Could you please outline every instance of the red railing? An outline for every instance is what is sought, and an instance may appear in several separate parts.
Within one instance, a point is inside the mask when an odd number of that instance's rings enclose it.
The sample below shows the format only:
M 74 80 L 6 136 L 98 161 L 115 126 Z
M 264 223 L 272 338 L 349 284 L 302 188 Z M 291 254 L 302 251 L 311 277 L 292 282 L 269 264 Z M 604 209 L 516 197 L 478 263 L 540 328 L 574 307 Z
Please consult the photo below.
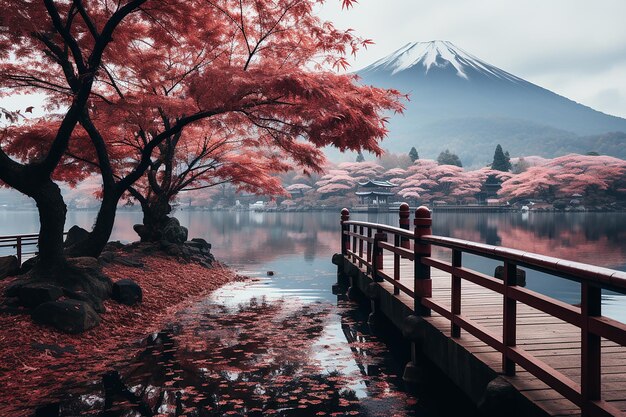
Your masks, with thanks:
M 414 298 L 414 312 L 427 317 L 432 310 L 451 321 L 451 338 L 459 338 L 462 329 L 502 353 L 502 369 L 505 374 L 513 376 L 517 365 L 529 372 L 581 408 L 583 416 L 623 416 L 622 412 L 603 399 L 601 389 L 601 339 L 605 338 L 626 347 L 626 324 L 601 315 L 601 290 L 606 289 L 626 294 L 626 273 L 613 270 L 512 249 L 446 237 L 432 235 L 431 211 L 424 207 L 416 209 L 413 230 L 409 230 L 409 207 L 404 203 L 400 209 L 399 227 L 349 220 L 349 211 L 343 208 L 341 218 L 342 238 L 341 242 L 342 254 L 358 266 L 365 269 L 375 281 L 386 281 L 393 285 L 394 294 L 405 293 Z M 581 384 L 577 383 L 542 360 L 516 345 L 517 303 L 524 304 L 579 328 L 581 352 Z M 502 334 L 497 334 L 462 314 L 462 280 L 466 280 L 503 296 L 503 317 Z M 557 277 L 579 282 L 581 286 L 581 304 L 574 306 L 517 285 L 517 266 L 547 273 Z M 503 262 L 504 270 L 503 280 L 463 267 L 462 259 L 464 253 L 492 259 Z M 451 277 L 450 301 L 437 299 L 432 293 L 431 267 L 449 273 Z M 413 282 L 411 287 L 401 283 L 401 259 L 409 259 L 413 265 Z M 431 246 L 451 249 L 451 262 L 431 257 Z M 393 253 L 393 267 L 383 268 L 384 251 Z

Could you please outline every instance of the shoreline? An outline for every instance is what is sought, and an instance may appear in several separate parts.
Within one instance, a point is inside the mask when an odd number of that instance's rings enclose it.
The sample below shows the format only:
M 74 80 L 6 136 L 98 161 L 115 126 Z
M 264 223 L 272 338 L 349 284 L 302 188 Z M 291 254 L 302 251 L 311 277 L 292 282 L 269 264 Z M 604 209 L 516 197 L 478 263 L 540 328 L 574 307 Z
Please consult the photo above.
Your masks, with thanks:
M 245 279 L 233 270 L 216 261 L 211 269 L 194 263 L 183 263 L 175 258 L 161 255 L 147 255 L 140 258 L 144 266 L 135 267 L 118 264 L 112 264 L 102 267 L 102 271 L 114 281 L 125 278 L 131 278 L 141 285 L 144 295 L 142 304 L 130 307 L 108 300 L 104 304 L 107 310 L 102 316 L 100 325 L 79 335 L 66 334 L 45 326 L 35 324 L 28 315 L 0 314 L 0 342 L 2 357 L 0 364 L 0 415 L 32 415 L 34 409 L 39 405 L 52 402 L 75 383 L 100 379 L 105 370 L 122 366 L 142 350 L 141 342 L 152 333 L 159 331 L 173 318 L 175 313 L 204 298 L 217 289 L 228 283 Z M 8 278 L 0 281 L 0 294 L 12 282 L 15 278 Z

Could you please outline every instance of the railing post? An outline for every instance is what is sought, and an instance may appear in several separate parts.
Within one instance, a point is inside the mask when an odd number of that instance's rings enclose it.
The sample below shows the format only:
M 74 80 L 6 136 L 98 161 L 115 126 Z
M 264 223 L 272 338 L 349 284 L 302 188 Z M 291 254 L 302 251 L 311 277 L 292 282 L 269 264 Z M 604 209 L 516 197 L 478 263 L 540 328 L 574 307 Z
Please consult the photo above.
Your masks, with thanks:
M 400 280 L 400 260 L 401 258 L 399 254 L 395 253 L 394 252 L 393 274 L 393 278 L 396 282 Z M 399 234 L 394 234 L 394 247 L 398 248 L 401 244 L 401 238 Z M 394 295 L 400 295 L 400 288 L 394 285 L 393 291 Z
M 453 271 L 451 275 L 451 311 L 453 316 L 451 329 L 451 334 L 454 339 L 460 337 L 460 327 L 458 324 L 454 324 L 454 317 L 455 317 L 461 314 L 461 278 L 455 273 L 455 269 L 462 267 L 462 252 L 457 249 L 452 249 L 452 263 Z
M 352 237 L 352 244 L 348 246 L 354 251 L 352 252 L 356 252 L 357 248 L 357 236 L 356 238 L 357 230 L 358 230 L 356 225 L 353 225 L 352 230 L 352 231 L 354 234 Z
M 363 256 L 363 238 L 359 239 L 358 247 L 359 263 L 359 267 L 363 267 L 363 260 L 362 262 Z M 364 235 L 364 230 L 363 226 L 359 226 L 359 234 L 362 238 Z
M 373 244 L 371 243 L 372 233 L 372 228 L 368 226 L 367 229 L 367 235 L 368 239 L 366 247 L 367 255 L 366 260 L 367 258 L 367 272 L 373 275 L 372 270 L 372 252 Z
M 18 265 L 21 265 L 22 263 L 22 237 L 20 236 L 17 237 L 16 247 L 17 255 Z
M 340 223 L 341 227 L 341 252 L 344 257 L 348 254 L 348 250 L 350 249 L 350 241 L 349 236 L 344 233 L 349 230 L 349 226 L 348 226 L 343 223 L 348 222 L 350 218 L 350 214 L 348 208 L 343 208 L 341 211 L 341 219 Z
M 515 375 L 515 363 L 506 355 L 506 348 L 516 346 L 516 300 L 510 298 L 510 294 L 509 287 L 517 285 L 517 268 L 515 264 L 509 261 L 504 261 L 504 274 L 503 278 L 504 284 L 503 319 L 503 341 L 505 348 L 503 355 L 503 370 L 505 374 L 511 376 Z
M 408 203 L 402 203 L 399 208 L 399 227 L 406 230 L 409 230 L 410 222 L 410 211 Z M 410 248 L 410 244 L 409 239 L 405 237 L 401 237 L 401 248 Z
M 377 229 L 377 233 L 375 233 L 374 238 L 373 248 L 372 263 L 372 279 L 376 282 L 382 281 L 382 279 L 379 279 L 377 271 L 379 269 L 383 269 L 383 249 L 379 246 L 379 242 L 387 242 L 387 234 L 382 231 L 381 229 Z
M 590 416 L 589 408 L 590 402 L 601 399 L 601 337 L 589 332 L 589 321 L 590 317 L 601 316 L 601 288 L 594 286 L 584 281 L 581 285 L 581 311 L 582 315 L 581 338 L 581 392 L 583 401 L 581 409 L 583 417 Z
M 430 273 L 430 267 L 422 263 L 422 257 L 431 257 L 431 244 L 421 242 L 421 236 L 432 235 L 432 220 L 430 211 L 426 206 L 421 206 L 415 211 L 414 228 L 414 300 L 414 310 L 416 315 L 430 316 L 430 309 L 422 305 L 421 300 L 423 298 L 432 296 L 432 285 Z

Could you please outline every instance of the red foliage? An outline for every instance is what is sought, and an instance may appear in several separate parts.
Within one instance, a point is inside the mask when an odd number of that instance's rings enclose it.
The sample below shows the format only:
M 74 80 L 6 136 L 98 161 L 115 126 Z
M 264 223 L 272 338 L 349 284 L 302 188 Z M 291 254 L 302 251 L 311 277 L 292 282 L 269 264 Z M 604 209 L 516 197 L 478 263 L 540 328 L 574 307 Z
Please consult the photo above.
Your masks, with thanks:
M 221 266 L 207 269 L 196 264 L 181 264 L 169 258 L 155 257 L 145 257 L 143 269 L 116 265 L 105 267 L 103 271 L 115 281 L 124 278 L 131 278 L 140 284 L 143 290 L 143 303 L 135 307 L 124 306 L 111 301 L 104 302 L 108 311 L 101 316 L 102 321 L 99 326 L 81 335 L 69 335 L 35 324 L 26 316 L 0 315 L 0 343 L 3 355 L 0 364 L 0 414 L 16 416 L 28 413 L 24 408 L 40 402 L 43 398 L 52 399 L 54 394 L 75 382 L 95 379 L 117 362 L 127 360 L 140 350 L 138 342 L 150 333 L 160 330 L 172 317 L 173 313 L 224 284 L 237 278 L 235 273 Z M 58 355 L 50 349 L 37 348 L 35 344 L 56 346 L 72 350 Z M 4 291 L 10 280 L 0 281 L 0 293 Z
M 328 70 L 329 66 L 342 66 L 346 52 L 353 53 L 372 42 L 354 35 L 351 30 L 340 30 L 315 16 L 314 6 L 322 0 L 206 1 L 134 1 L 125 4 L 137 9 L 121 22 L 105 51 L 91 90 L 87 116 L 108 145 L 105 151 L 113 162 L 118 157 L 116 179 L 135 168 L 128 158 L 138 161 L 160 150 L 152 145 L 179 133 L 181 128 L 210 119 L 202 128 L 183 132 L 183 140 L 188 146 L 181 158 L 195 155 L 193 147 L 206 138 L 206 129 L 213 133 L 228 128 L 219 138 L 245 142 L 236 149 L 241 158 L 224 164 L 226 172 L 210 172 L 216 177 L 241 179 L 254 170 L 234 171 L 226 166 L 240 164 L 241 160 L 266 159 L 255 167 L 257 172 L 286 169 L 288 161 L 318 171 L 325 160 L 320 147 L 332 144 L 342 150 L 362 148 L 378 154 L 381 150 L 377 142 L 386 134 L 385 119 L 380 115 L 384 110 L 401 111 L 399 92 L 358 85 L 353 75 L 340 75 Z M 0 85 L 9 91 L 46 92 L 51 105 L 69 105 L 74 95 L 72 66 L 81 69 L 91 50 L 97 48 L 98 33 L 116 11 L 107 1 L 61 3 L 53 13 L 40 3 L 4 1 L 0 3 L 4 18 L 0 22 Z M 17 156 L 28 153 L 29 161 L 47 152 L 46 141 L 33 142 L 21 138 L 10 152 Z M 67 23 L 64 34 L 45 34 L 55 13 Z M 74 140 L 81 144 L 74 150 L 89 161 L 104 163 L 82 140 Z M 230 150 L 227 145 L 224 153 L 221 147 L 210 155 L 222 158 Z M 47 143 L 55 140 L 58 124 L 47 134 Z M 49 120 L 40 120 L 32 127 L 34 136 L 39 129 L 38 124 L 50 124 Z M 344 9 L 353 6 L 355 0 L 342 0 Z M 63 48 L 69 48 L 71 54 L 59 58 Z M 254 187 L 267 181 L 256 181 Z

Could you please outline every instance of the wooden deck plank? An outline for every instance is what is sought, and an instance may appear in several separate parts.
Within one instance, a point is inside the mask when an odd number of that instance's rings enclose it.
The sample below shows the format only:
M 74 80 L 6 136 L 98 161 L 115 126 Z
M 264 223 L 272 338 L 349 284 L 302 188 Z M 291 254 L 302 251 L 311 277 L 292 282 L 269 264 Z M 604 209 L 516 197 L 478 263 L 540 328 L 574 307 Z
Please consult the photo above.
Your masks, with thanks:
M 581 363 L 580 329 L 532 307 L 517 302 L 517 345 L 537 358 L 545 362 L 577 383 L 580 383 Z M 460 313 L 497 335 L 502 335 L 503 317 L 503 296 L 498 293 L 464 280 L 461 286 L 462 300 Z M 607 340 L 602 340 L 602 398 L 621 410 L 626 412 L 626 347 Z M 518 390 L 553 416 L 578 416 L 582 413 L 577 406 L 552 389 L 528 372 L 517 366 L 516 376 L 506 377 Z M 466 331 L 461 329 L 461 337 L 453 339 L 460 345 L 493 369 L 499 372 L 502 367 L 502 355 Z M 449 309 L 451 302 L 451 275 L 431 267 L 432 298 Z M 414 284 L 412 262 L 402 258 L 400 266 L 401 284 L 412 289 Z M 450 321 L 434 313 L 425 319 L 445 334 L 450 335 L 451 329 Z M 383 264 L 385 273 L 393 277 L 393 256 L 385 255 Z M 405 294 L 397 296 L 405 305 L 412 307 L 413 299 Z M 392 294 L 394 288 L 390 283 L 382 282 L 381 286 Z

